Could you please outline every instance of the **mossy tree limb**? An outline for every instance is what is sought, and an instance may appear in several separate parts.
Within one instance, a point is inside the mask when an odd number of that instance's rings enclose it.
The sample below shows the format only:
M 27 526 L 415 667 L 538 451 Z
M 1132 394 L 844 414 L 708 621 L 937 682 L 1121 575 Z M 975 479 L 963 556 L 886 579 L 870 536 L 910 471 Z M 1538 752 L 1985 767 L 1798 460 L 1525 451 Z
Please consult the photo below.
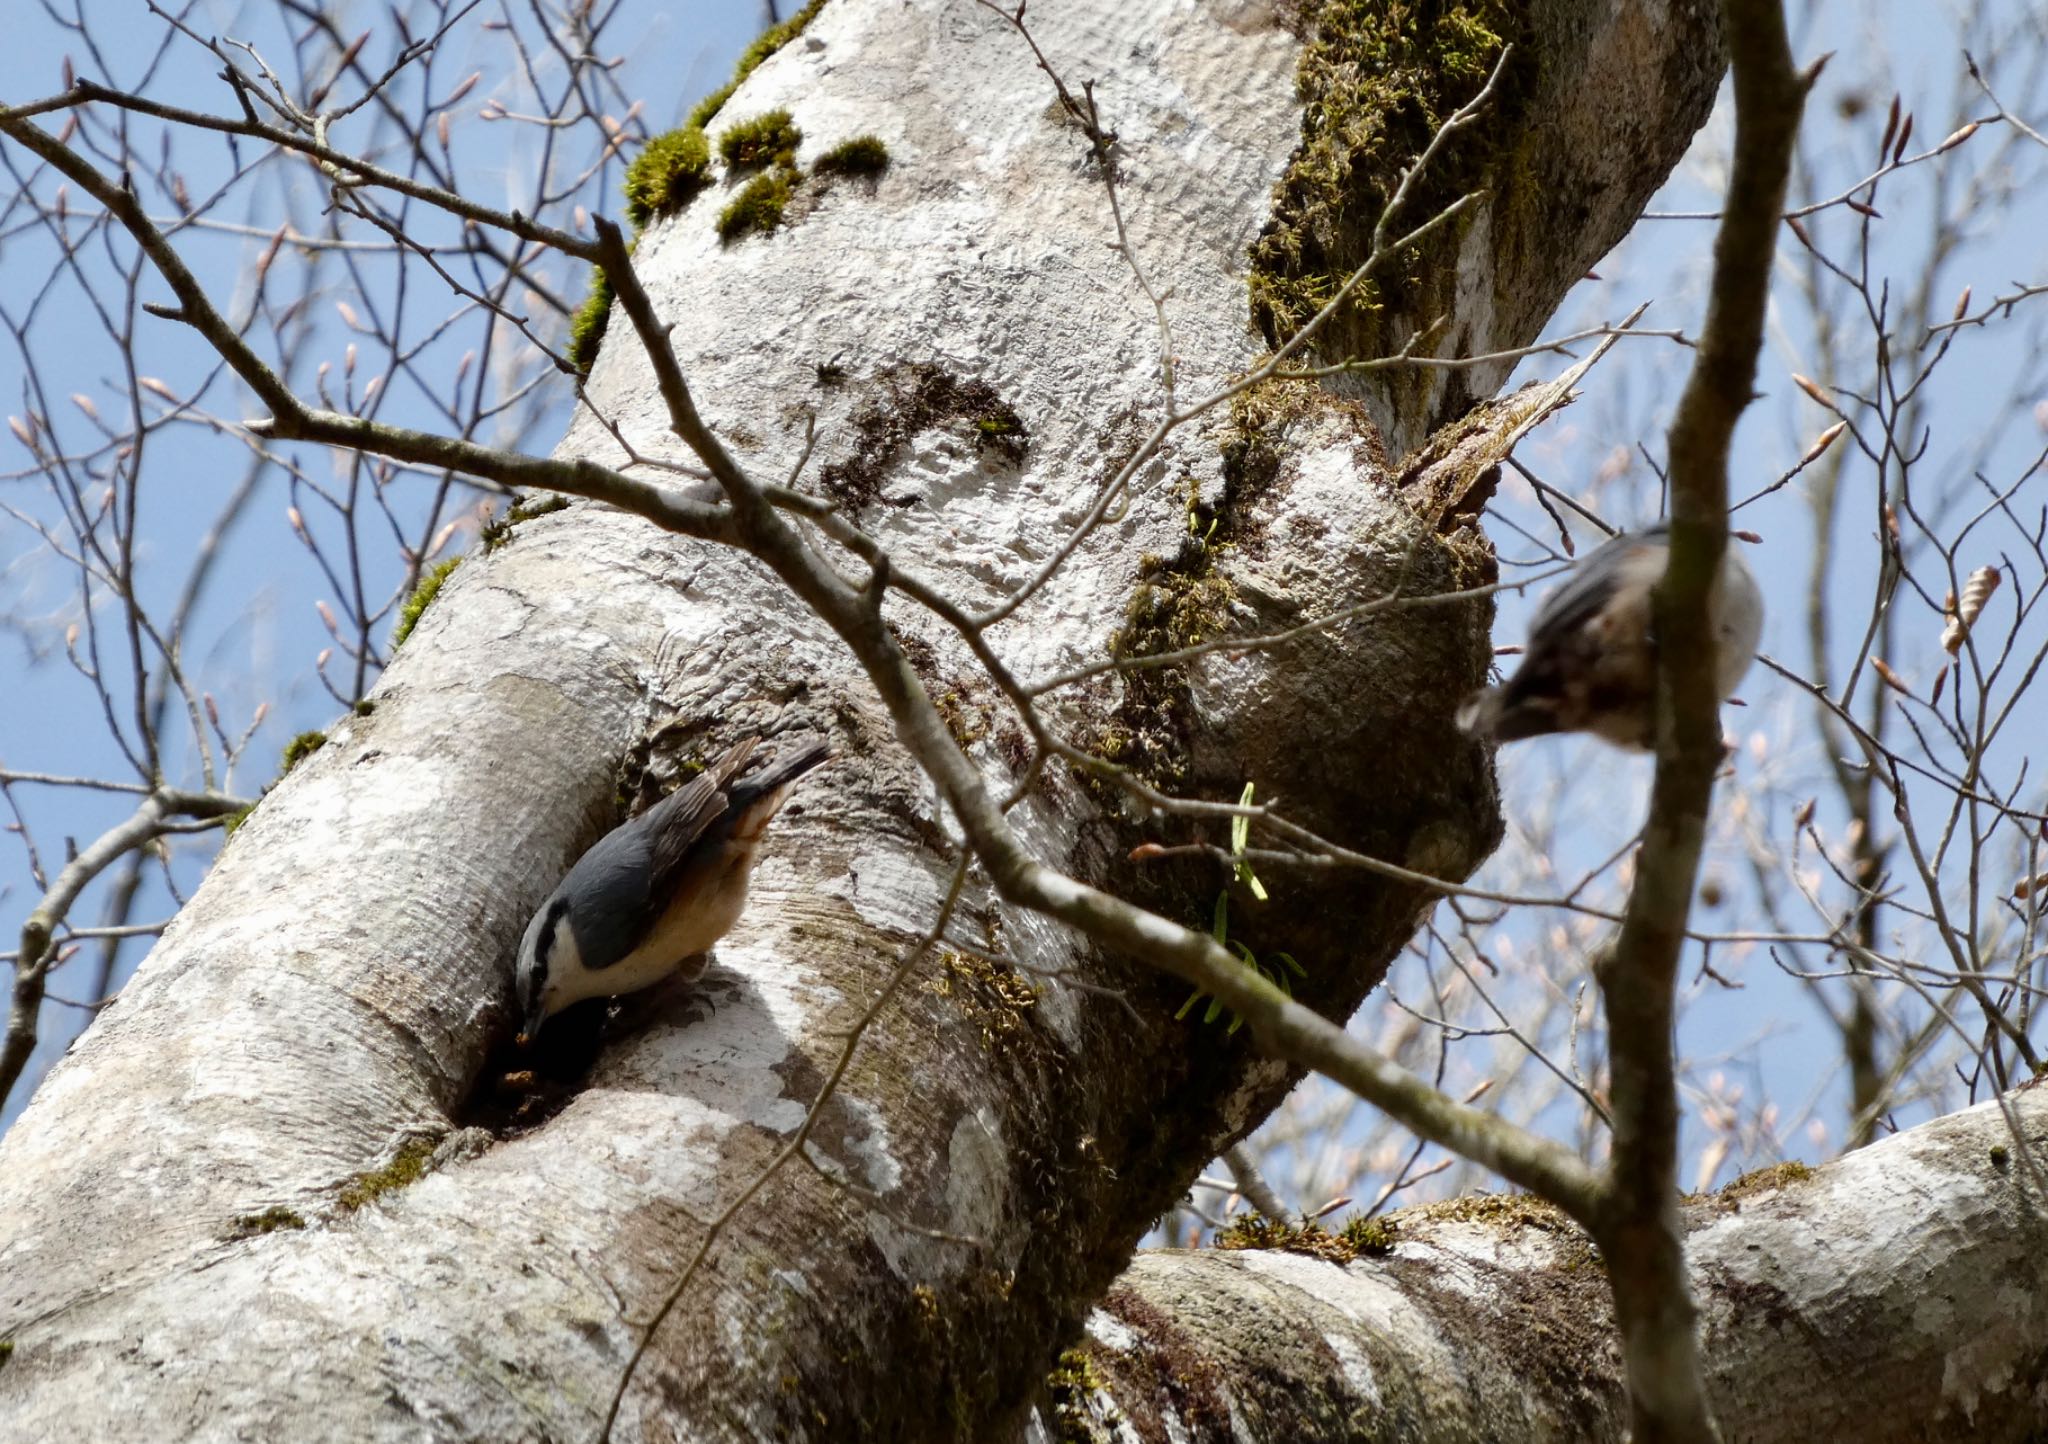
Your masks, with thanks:
M 1584 28 L 1563 0 L 1426 0 L 1390 5 L 1373 0 L 1312 0 L 1302 6 L 1302 137 L 1251 256 L 1250 313 L 1270 345 L 1279 345 L 1312 316 L 1369 249 L 1371 233 L 1402 172 L 1445 118 L 1480 90 L 1504 45 L 1514 46 L 1494 118 L 1454 143 L 1411 200 L 1410 227 L 1464 193 L 1481 193 L 1484 205 L 1411 252 L 1352 301 L 1314 343 L 1314 357 L 1325 364 L 1392 354 L 1425 331 L 1424 354 L 1471 357 L 1532 341 L 1560 293 L 1618 241 L 1667 172 L 1670 143 L 1704 124 L 1723 68 L 1718 0 L 1676 0 L 1672 20 L 1705 38 L 1688 52 L 1646 44 L 1626 27 Z M 1366 401 L 1397 456 L 1498 387 L 1507 363 L 1462 370 L 1399 369 L 1338 380 L 1335 388 Z M 1669 131 L 1620 149 L 1597 139 L 1654 112 Z
M 1262 1444 L 1332 1444 L 1364 1438 L 1459 1444 L 1540 1437 L 1617 1444 L 1629 1436 L 1629 1409 L 1604 1258 L 1563 1215 L 1526 1196 L 1486 1195 L 1394 1212 L 1391 1250 L 1344 1263 L 1270 1248 L 1142 1254 L 1107 1297 L 1082 1343 L 1048 1386 L 1069 1440 L 1119 1439 L 1106 1418 L 1129 1420 L 1147 1437 L 1232 1438 Z M 1772 1168 L 1686 1202 L 1682 1220 L 1701 1306 L 1709 1389 L 1726 1435 L 1759 1444 L 1855 1439 L 1861 1444 L 1914 1444 L 1927 1439 L 2028 1440 L 2038 1427 L 2033 1383 L 2048 1366 L 2048 1322 L 1997 1305 L 2012 1289 L 2042 1287 L 2041 1224 L 2032 1201 L 1987 1159 L 2012 1140 L 2007 1106 L 2030 1139 L 2048 1130 L 2048 1092 L 2033 1090 L 1898 1134 L 1815 1169 Z M 1958 1357 L 1983 1350 L 1998 1357 L 1989 1382 L 1958 1389 Z M 1932 1297 L 1959 1311 L 1937 1325 L 1923 1312 Z M 1204 1432 L 1213 1420 L 1234 1421 L 1237 1430 Z

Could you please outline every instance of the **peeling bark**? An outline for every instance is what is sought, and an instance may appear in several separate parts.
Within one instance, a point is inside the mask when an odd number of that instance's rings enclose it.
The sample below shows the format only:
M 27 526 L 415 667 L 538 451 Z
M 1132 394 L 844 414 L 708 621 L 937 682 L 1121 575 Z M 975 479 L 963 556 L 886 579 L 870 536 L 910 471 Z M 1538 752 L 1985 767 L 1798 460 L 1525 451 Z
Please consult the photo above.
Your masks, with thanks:
M 944 891 L 946 824 L 845 652 L 746 560 L 584 503 L 535 519 L 452 575 L 372 698 L 261 804 L 141 970 L 0 1141 L 0 1408 L 19 1437 L 566 1440 L 594 1433 L 644 1319 L 711 1217 L 798 1126 L 847 1025 Z M 1131 1007 L 950 952 L 882 1016 L 817 1134 L 818 1171 L 786 1169 L 726 1233 L 635 1379 L 617 1438 L 991 1438 L 1018 1427 L 1041 1378 L 1156 1214 L 1293 1081 L 1222 1030 L 1172 1022 L 1178 989 L 976 895 L 956 937 L 1126 992 Z M 1156 408 L 1156 322 L 1115 251 L 1102 186 L 1011 29 L 970 4 L 834 2 L 726 103 L 726 123 L 787 105 L 816 149 L 874 132 L 893 158 L 879 183 L 812 187 L 774 236 L 719 243 L 717 189 L 645 232 L 636 259 L 708 417 L 756 475 L 787 475 L 815 410 L 822 468 L 851 458 L 868 410 L 902 405 L 907 367 L 987 388 L 1025 434 L 989 449 L 969 416 L 925 414 L 891 448 L 863 524 L 973 607 L 1019 586 L 1060 543 Z M 1386 415 L 1301 390 L 1188 429 L 1139 480 L 1128 510 L 992 639 L 1027 677 L 1091 662 L 1167 573 L 1206 584 L 1202 627 L 1290 624 L 1376 592 L 1449 590 L 1487 576 L 1487 550 L 1452 499 L 1395 484 L 1388 457 L 1458 404 L 1440 390 L 1373 401 Z M 829 732 L 844 755 L 776 825 L 749 911 L 699 988 L 608 1048 L 560 1113 L 522 1136 L 463 1138 L 414 1181 L 424 1146 L 472 1119 L 511 1027 L 509 957 L 529 911 L 643 778 L 748 731 Z M 1064 721 L 1085 736 L 1160 720 L 1143 760 L 1192 794 L 1233 798 L 1248 776 L 1299 820 L 1349 845 L 1441 876 L 1464 876 L 1499 831 L 1484 752 L 1446 743 L 1449 707 L 1487 665 L 1487 611 L 1470 605 L 1357 624 L 1270 655 L 1203 658 L 1149 697 L 1104 685 L 1069 704 Z M 1091 79 L 1113 126 L 1133 249 L 1167 279 L 1182 395 L 1214 388 L 1254 359 L 1244 258 L 1298 139 L 1297 40 L 1261 2 L 1074 4 L 1033 6 L 1032 31 L 1054 65 Z M 1515 12 L 1537 68 L 1489 140 L 1544 186 L 1543 264 L 1530 264 L 1527 223 L 1466 231 L 1452 313 L 1473 346 L 1523 343 L 1676 160 L 1710 100 L 1714 29 L 1702 6 L 1551 0 Z M 1425 897 L 1394 883 L 1275 878 L 1280 905 L 1242 924 L 1311 967 L 1303 999 L 1346 1016 L 1409 934 Z M 1217 873 L 1137 875 L 1118 859 L 1132 826 L 1062 775 L 1019 824 L 1044 858 L 1163 904 L 1207 904 Z M 928 686 L 954 695 L 972 757 L 995 777 L 1009 765 L 996 701 L 928 619 L 891 601 L 889 619 L 927 644 Z M 591 390 L 640 452 L 681 459 L 629 327 L 612 327 Z M 1590 64 L 1630 75 L 1628 124 L 1580 78 Z M 585 415 L 561 452 L 615 459 L 613 437 Z M 1230 550 L 1188 549 L 1189 509 L 1227 525 Z

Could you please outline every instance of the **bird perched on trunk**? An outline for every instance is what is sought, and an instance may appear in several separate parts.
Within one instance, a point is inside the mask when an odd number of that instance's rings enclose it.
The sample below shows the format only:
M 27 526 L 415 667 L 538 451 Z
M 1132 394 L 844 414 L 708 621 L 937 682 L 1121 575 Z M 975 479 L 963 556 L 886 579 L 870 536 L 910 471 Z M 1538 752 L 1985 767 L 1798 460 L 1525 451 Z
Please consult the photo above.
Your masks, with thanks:
M 678 790 L 600 839 L 577 861 L 533 917 L 522 941 L 515 973 L 523 1042 L 531 1039 L 549 1016 L 582 999 L 635 992 L 673 978 L 691 982 L 702 973 L 713 945 L 734 925 L 743 909 L 750 875 L 764 831 L 802 777 L 833 756 L 823 741 L 811 741 L 740 777 L 760 739 L 741 741 Z
M 1588 731 L 1624 747 L 1642 749 L 1654 745 L 1655 647 L 1651 593 L 1666 569 L 1669 549 L 1668 527 L 1661 524 L 1636 532 L 1616 535 L 1588 556 L 1538 607 L 1519 666 L 1506 683 L 1474 693 L 1460 708 L 1456 718 L 1461 729 L 1496 743 L 1557 732 Z M 1718 697 L 1730 696 L 1752 662 L 1761 633 L 1764 603 L 1755 578 L 1730 545 L 1708 600 L 1718 649 L 1713 660 Z

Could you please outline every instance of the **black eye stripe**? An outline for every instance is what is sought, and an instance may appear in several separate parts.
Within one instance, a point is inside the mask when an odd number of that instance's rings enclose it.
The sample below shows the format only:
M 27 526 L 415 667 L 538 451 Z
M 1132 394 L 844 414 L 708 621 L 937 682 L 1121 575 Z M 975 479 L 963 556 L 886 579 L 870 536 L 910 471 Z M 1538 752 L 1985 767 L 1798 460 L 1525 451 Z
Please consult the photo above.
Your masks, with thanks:
M 566 899 L 557 898 L 550 902 L 545 912 L 541 931 L 536 943 L 536 959 L 544 971 L 548 962 L 553 943 L 557 923 L 567 913 L 569 905 Z

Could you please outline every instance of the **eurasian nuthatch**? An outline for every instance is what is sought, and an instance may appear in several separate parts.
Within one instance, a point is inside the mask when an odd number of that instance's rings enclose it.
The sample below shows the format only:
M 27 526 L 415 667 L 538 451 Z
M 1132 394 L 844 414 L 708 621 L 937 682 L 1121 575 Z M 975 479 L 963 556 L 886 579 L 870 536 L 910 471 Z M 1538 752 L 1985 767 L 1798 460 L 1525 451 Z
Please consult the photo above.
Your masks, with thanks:
M 749 878 L 763 833 L 802 776 L 832 756 L 824 741 L 812 741 L 766 764 L 744 778 L 736 777 L 760 740 L 751 738 L 736 744 L 691 781 L 599 840 L 576 862 L 532 919 L 521 943 L 515 979 L 524 1024 L 519 1039 L 529 1042 L 549 1016 L 582 999 L 635 992 L 672 978 L 691 982 L 704 971 L 710 949 L 737 921 L 745 902 Z
M 1666 570 L 1669 528 L 1661 523 L 1639 532 L 1618 534 L 1589 555 L 1538 607 L 1519 666 L 1506 683 L 1474 693 L 1458 710 L 1459 727 L 1496 743 L 1556 732 L 1589 731 L 1623 747 L 1644 749 L 1654 745 L 1655 640 L 1652 634 L 1651 592 Z M 1709 600 L 1718 645 L 1714 662 L 1718 697 L 1731 695 L 1752 661 L 1762 631 L 1763 603 L 1759 586 L 1730 543 Z

